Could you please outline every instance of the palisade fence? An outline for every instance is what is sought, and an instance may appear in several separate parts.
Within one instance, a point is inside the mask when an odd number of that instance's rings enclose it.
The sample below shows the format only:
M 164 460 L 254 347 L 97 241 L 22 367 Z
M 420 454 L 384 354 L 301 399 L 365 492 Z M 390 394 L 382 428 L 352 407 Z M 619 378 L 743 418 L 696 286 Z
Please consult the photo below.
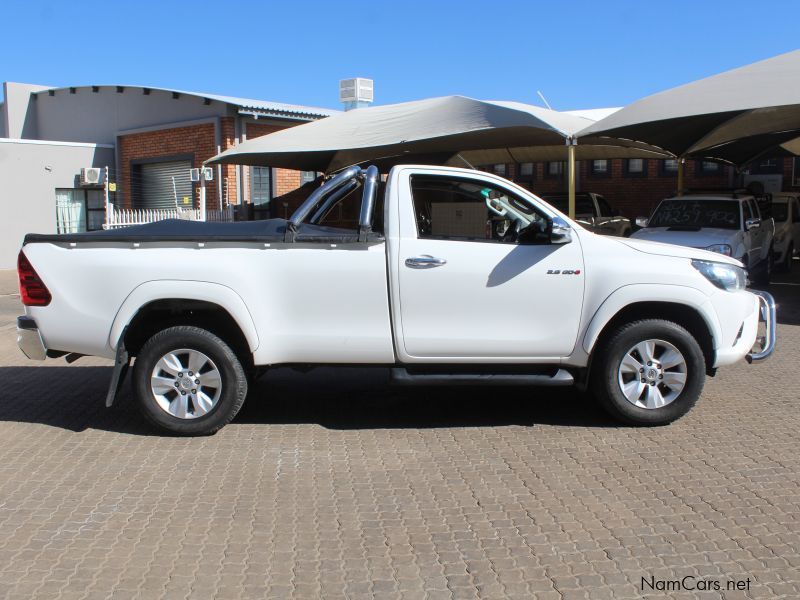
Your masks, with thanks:
M 109 206 L 106 222 L 103 226 L 104 229 L 111 229 L 149 223 L 169 219 L 180 219 L 197 221 L 201 220 L 201 209 L 119 209 L 113 206 Z M 234 222 L 234 209 L 232 205 L 222 209 L 214 210 L 206 210 L 206 221 L 215 222 Z

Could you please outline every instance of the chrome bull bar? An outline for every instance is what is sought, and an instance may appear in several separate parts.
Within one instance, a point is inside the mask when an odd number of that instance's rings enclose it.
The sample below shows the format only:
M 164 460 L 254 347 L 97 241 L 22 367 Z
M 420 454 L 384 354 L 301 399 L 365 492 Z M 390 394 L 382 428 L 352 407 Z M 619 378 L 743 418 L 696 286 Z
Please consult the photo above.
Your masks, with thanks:
M 773 296 L 767 292 L 761 291 L 749 290 L 759 298 L 759 322 L 765 322 L 765 337 L 759 339 L 762 343 L 762 347 L 760 351 L 756 352 L 752 351 L 745 356 L 748 363 L 755 361 L 760 361 L 769 357 L 774 351 L 776 343 L 776 305 Z

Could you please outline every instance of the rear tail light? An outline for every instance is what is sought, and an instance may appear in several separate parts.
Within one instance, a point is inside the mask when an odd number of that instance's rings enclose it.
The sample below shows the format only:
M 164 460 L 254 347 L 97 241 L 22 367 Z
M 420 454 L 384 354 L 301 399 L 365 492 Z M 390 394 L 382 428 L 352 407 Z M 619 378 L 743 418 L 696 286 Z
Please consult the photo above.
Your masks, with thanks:
M 47 306 L 51 300 L 51 294 L 23 252 L 21 250 L 18 256 L 18 273 L 21 298 L 23 305 L 28 306 Z

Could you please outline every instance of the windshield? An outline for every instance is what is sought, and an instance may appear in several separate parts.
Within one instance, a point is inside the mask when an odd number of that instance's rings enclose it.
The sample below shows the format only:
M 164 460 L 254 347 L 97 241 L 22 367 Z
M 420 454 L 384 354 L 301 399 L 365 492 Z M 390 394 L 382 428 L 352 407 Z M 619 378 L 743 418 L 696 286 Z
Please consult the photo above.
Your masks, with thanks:
M 773 203 L 771 208 L 773 217 L 776 222 L 783 222 L 787 221 L 788 215 L 788 203 Z
M 739 200 L 708 200 L 670 199 L 662 202 L 657 209 L 648 223 L 648 227 L 689 228 L 693 229 L 706 228 L 716 228 L 737 230 L 741 228 L 739 204 Z

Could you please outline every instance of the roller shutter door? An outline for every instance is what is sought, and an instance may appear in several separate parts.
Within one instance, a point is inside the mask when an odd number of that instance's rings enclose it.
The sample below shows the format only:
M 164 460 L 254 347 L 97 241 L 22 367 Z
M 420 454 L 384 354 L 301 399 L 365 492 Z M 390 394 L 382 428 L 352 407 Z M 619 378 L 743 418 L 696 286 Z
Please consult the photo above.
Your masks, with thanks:
M 133 204 L 134 208 L 176 208 L 176 195 L 179 206 L 189 208 L 193 206 L 193 194 L 189 171 L 191 167 L 191 161 L 172 161 L 168 162 L 145 163 L 137 165 L 133 170 L 133 189 L 134 193 Z M 188 198 L 189 202 L 185 203 L 183 198 Z

